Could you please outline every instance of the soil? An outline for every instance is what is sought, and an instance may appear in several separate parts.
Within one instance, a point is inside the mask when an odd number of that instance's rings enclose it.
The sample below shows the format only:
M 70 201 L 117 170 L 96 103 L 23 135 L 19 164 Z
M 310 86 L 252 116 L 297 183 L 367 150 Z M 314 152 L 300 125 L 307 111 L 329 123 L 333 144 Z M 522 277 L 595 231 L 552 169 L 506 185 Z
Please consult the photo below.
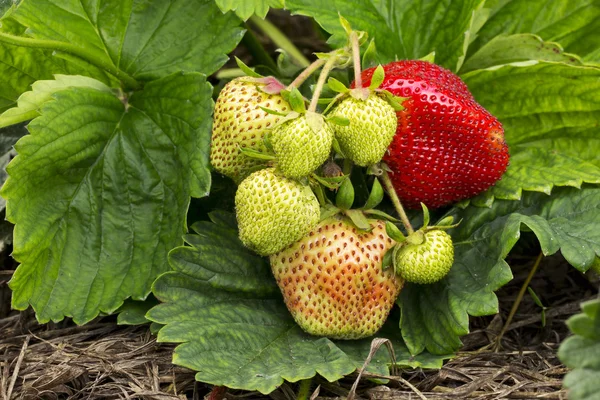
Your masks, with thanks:
M 354 397 L 369 399 L 567 399 L 566 391 L 562 387 L 562 380 L 567 370 L 556 357 L 557 347 L 569 335 L 564 320 L 579 311 L 581 302 L 596 297 L 598 284 L 596 277 L 583 275 L 568 265 L 560 255 L 544 258 L 530 285 L 546 307 L 544 321 L 542 310 L 526 292 L 512 321 L 507 325 L 507 317 L 539 253 L 536 245 L 520 245 L 507 260 L 516 278 L 498 292 L 500 313 L 494 316 L 471 318 L 471 333 L 463 338 L 464 346 L 454 359 L 447 362 L 441 370 L 405 369 L 384 377 L 356 373 L 336 383 L 330 383 L 317 377 L 313 382 L 314 398 L 325 399 Z M 171 360 L 174 345 L 158 344 L 147 326 L 118 326 L 114 316 L 99 318 L 84 326 L 77 326 L 67 319 L 59 323 L 38 324 L 31 310 L 19 312 L 9 310 L 10 292 L 7 284 L 16 268 L 9 245 L 0 255 L 0 396 L 2 400 L 25 399 L 203 399 L 263 399 L 286 400 L 296 398 L 297 384 L 286 383 L 269 395 L 210 386 L 194 380 L 194 371 L 172 365 Z M 290 16 L 280 11 L 271 13 L 270 19 L 288 34 L 307 55 L 326 49 L 323 36 L 308 18 Z M 257 37 L 271 54 L 276 50 L 267 39 L 257 33 Z M 235 54 L 252 63 L 250 54 L 241 47 Z M 387 379 L 388 383 L 381 385 L 381 378 Z M 355 391 L 352 387 L 359 376 Z

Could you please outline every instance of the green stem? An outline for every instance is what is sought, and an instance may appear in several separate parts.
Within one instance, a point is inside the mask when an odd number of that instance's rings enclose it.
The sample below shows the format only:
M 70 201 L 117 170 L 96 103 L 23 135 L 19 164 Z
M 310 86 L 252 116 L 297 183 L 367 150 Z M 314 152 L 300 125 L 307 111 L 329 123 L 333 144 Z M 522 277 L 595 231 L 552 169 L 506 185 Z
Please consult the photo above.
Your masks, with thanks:
M 255 63 L 264 65 L 278 75 L 279 71 L 278 66 L 267 52 L 251 30 L 248 28 L 245 34 L 242 39 L 243 45 L 247 48 L 254 58 Z
M 361 66 L 360 53 L 360 47 L 359 43 L 358 36 L 354 30 L 351 34 L 350 39 L 352 48 L 354 73 L 355 77 L 354 81 L 355 83 L 355 87 L 358 89 L 362 88 Z
M 95 53 L 84 48 L 73 45 L 74 44 L 58 41 L 37 39 L 22 37 L 0 32 L 0 42 L 23 47 L 47 49 L 64 52 L 78 57 L 88 62 L 93 65 L 110 73 L 126 85 L 126 87 L 133 89 L 140 89 L 141 85 L 137 80 L 118 68 L 107 58 L 100 57 Z
M 296 78 L 287 88 L 288 91 L 295 87 L 297 88 L 311 75 L 326 62 L 322 59 L 318 59 L 310 65 L 300 74 Z
M 402 222 L 409 235 L 415 232 L 411 224 L 399 199 L 387 172 L 385 169 L 380 177 L 387 192 L 396 210 L 399 215 Z
M 308 67 L 311 63 L 290 40 L 274 25 L 266 19 L 262 19 L 256 16 L 251 16 L 250 21 L 255 25 L 277 45 L 277 46 L 285 51 L 303 67 Z
M 309 398 L 310 391 L 312 380 L 313 379 L 306 379 L 301 381 L 300 380 L 297 396 L 297 400 L 308 400 Z
M 501 345 L 501 341 L 518 309 L 519 306 L 528 287 L 544 256 L 543 252 L 540 252 L 534 263 L 534 264 L 522 286 L 515 300 L 503 327 L 501 331 L 495 340 L 494 352 L 497 352 Z
M 325 64 L 319 76 L 319 78 L 313 92 L 313 96 L 310 103 L 308 111 L 315 112 L 317 107 L 318 101 L 326 80 L 329 74 L 334 67 L 338 59 L 338 56 L 332 54 Z
M 227 79 L 241 77 L 247 75 L 241 69 L 237 68 L 229 68 L 227 69 L 223 69 L 219 70 L 216 74 L 216 78 L 219 79 Z

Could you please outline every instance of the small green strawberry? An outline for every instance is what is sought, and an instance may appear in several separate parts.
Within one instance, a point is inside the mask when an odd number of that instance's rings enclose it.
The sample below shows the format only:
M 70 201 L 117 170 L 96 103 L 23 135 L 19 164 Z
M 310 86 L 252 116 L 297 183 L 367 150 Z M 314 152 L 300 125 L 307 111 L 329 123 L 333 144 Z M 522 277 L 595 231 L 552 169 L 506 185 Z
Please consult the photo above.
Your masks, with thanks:
M 286 177 L 298 179 L 309 175 L 322 164 L 326 161 L 330 153 L 333 140 L 333 130 L 320 114 L 308 111 L 298 117 L 285 122 L 273 129 L 270 140 L 277 159 L 277 167 Z
M 303 238 L 280 252 L 270 257 L 272 271 L 284 297 L 285 302 L 294 319 L 302 329 L 311 334 L 336 339 L 357 339 L 370 336 L 379 330 L 385 321 L 403 285 L 403 280 L 390 269 L 383 269 L 382 265 L 385 253 L 396 243 L 387 236 L 384 221 L 370 221 L 372 228 L 369 232 L 359 230 L 339 216 L 326 218 Z
M 236 215 L 239 229 L 239 236 L 244 245 L 261 255 L 269 255 L 277 252 L 303 237 L 318 223 L 320 216 L 320 207 L 318 201 L 310 187 L 285 177 L 276 172 L 272 167 L 254 172 L 240 183 L 235 196 Z
M 441 229 L 432 229 L 430 230 L 419 230 L 408 236 L 405 242 L 396 251 L 394 255 L 394 268 L 397 274 L 407 281 L 420 284 L 428 284 L 436 282 L 440 280 L 448 274 L 454 262 L 454 250 L 452 240 L 450 235 Z
M 289 104 L 278 94 L 274 94 L 279 88 L 274 78 L 259 78 L 241 77 L 231 81 L 222 89 L 216 102 L 213 123 L 210 158 L 212 165 L 216 171 L 231 178 L 237 183 L 244 179 L 250 173 L 263 165 L 263 161 L 246 156 L 240 152 L 240 148 L 251 148 L 260 152 L 267 152 L 263 139 L 265 132 L 272 128 L 281 120 L 281 116 L 266 112 L 261 107 L 283 113 L 291 111 Z
M 366 166 L 374 164 L 380 161 L 396 133 L 397 123 L 396 111 L 389 102 L 375 93 L 371 93 L 365 100 L 351 96 L 345 98 L 339 102 L 331 113 L 332 117 L 345 119 L 349 120 L 349 125 L 333 125 L 335 136 L 344 155 L 359 166 Z

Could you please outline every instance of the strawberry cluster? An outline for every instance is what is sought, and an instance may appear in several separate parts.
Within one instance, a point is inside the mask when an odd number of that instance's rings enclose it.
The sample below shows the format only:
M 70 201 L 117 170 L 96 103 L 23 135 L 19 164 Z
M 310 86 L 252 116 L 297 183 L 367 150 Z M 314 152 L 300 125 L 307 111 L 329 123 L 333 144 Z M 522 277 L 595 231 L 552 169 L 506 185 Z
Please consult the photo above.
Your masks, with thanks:
M 238 185 L 235 202 L 240 241 L 258 254 L 269 257 L 272 270 L 288 308 L 298 324 L 308 333 L 340 339 L 354 339 L 372 335 L 382 326 L 405 281 L 421 284 L 433 283 L 443 278 L 453 265 L 454 251 L 451 236 L 444 231 L 454 226 L 449 220 L 430 227 L 427 206 L 438 207 L 472 196 L 486 189 L 500 178 L 509 162 L 501 124 L 476 102 L 460 79 L 445 69 L 424 61 L 401 61 L 360 72 L 359 50 L 361 35 L 349 30 L 349 48 L 325 55 L 287 87 L 270 77 L 245 77 L 234 79 L 223 88 L 216 102 L 210 159 L 215 170 L 233 179 Z M 359 209 L 353 209 L 354 189 L 349 178 L 352 164 L 363 167 L 376 176 L 368 202 Z M 348 65 L 352 58 L 356 78 L 350 88 L 330 77 L 329 88 L 339 93 L 321 114 L 317 110 L 321 92 L 331 69 Z M 321 72 L 310 103 L 296 89 L 309 74 L 321 66 Z M 415 232 L 401 204 L 411 207 L 423 206 L 425 224 Z M 375 209 L 383 198 L 384 186 L 399 215 L 399 220 Z M 402 221 L 406 235 L 395 225 Z

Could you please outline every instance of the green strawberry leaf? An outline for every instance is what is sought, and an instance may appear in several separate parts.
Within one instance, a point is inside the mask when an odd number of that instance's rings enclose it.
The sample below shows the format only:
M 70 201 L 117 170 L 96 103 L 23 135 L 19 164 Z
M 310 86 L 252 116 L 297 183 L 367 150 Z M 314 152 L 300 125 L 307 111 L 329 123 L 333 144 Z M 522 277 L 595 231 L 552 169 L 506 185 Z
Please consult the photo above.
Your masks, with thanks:
M 540 191 L 548 194 L 556 186 L 568 186 L 579 187 L 583 182 L 600 183 L 599 155 L 600 151 L 600 139 L 596 133 L 600 122 L 600 68 L 568 65 L 561 63 L 529 61 L 525 63 L 504 65 L 483 70 L 478 70 L 465 74 L 463 78 L 478 101 L 502 122 L 511 155 L 510 165 L 504 177 L 493 188 L 474 202 L 490 204 L 494 197 L 502 199 L 519 199 L 523 190 Z
M 520 201 L 509 201 L 497 200 L 489 210 L 471 206 L 463 210 L 455 208 L 452 213 L 456 220 L 464 220 L 457 228 L 450 230 L 455 246 L 455 262 L 448 276 L 436 284 L 423 286 L 409 284 L 402 291 L 398 301 L 402 311 L 401 326 L 403 337 L 413 355 L 425 349 L 435 354 L 448 353 L 457 350 L 461 345 L 459 337 L 468 333 L 468 316 L 490 315 L 498 312 L 498 300 L 493 292 L 513 278 L 510 269 L 504 259 L 517 241 L 524 226 L 534 232 L 540 242 L 544 255 L 551 255 L 560 250 L 567 261 L 582 272 L 591 267 L 596 256 L 600 255 L 600 187 L 584 187 L 583 189 L 559 188 L 553 197 L 538 193 L 526 193 Z
M 329 43 L 339 48 L 346 45 L 346 34 L 339 21 L 340 14 L 348 20 L 354 29 L 369 32 L 369 37 L 375 40 L 381 64 L 398 59 L 417 59 L 436 51 L 436 63 L 456 71 L 465 55 L 465 39 L 471 28 L 477 11 L 484 2 L 480 0 L 453 1 L 447 0 L 402 0 L 387 2 L 380 2 L 371 0 L 324 2 L 320 0 L 286 0 L 285 7 L 294 13 L 313 17 L 328 32 L 333 33 Z
M 495 37 L 467 59 L 459 71 L 462 74 L 479 69 L 483 69 L 499 65 L 531 60 L 552 61 L 565 63 L 575 65 L 581 65 L 581 61 L 579 57 L 573 54 L 565 53 L 559 44 L 551 42 L 544 42 L 539 36 L 531 34 L 515 34 L 507 36 L 503 35 Z
M 270 8 L 283 8 L 284 4 L 284 0 L 215 0 L 216 4 L 223 13 L 230 11 L 234 11 L 236 15 L 245 21 L 254 15 L 264 19 L 266 16 Z
M 173 363 L 197 370 L 196 379 L 211 384 L 270 393 L 285 380 L 293 382 L 313 377 L 317 373 L 330 381 L 335 381 L 361 367 L 369 352 L 371 339 L 355 341 L 335 341 L 308 335 L 297 326 L 286 308 L 267 261 L 253 254 L 242 245 L 237 236 L 237 231 L 228 223 L 223 222 L 223 212 L 217 215 L 213 213 L 210 218 L 217 223 L 200 222 L 193 225 L 198 234 L 185 236 L 190 246 L 175 248 L 169 258 L 173 271 L 161 275 L 154 284 L 153 292 L 163 303 L 150 310 L 146 316 L 153 321 L 166 325 L 159 331 L 158 342 L 182 343 L 175 349 Z M 399 339 L 397 330 L 392 323 L 379 332 L 393 341 L 397 363 L 414 367 L 439 368 L 446 357 L 424 354 L 413 359 Z M 385 350 L 379 350 L 368 368 L 370 372 L 387 374 L 390 359 Z M 184 263 L 178 256 L 182 253 L 190 255 Z
M 13 257 L 20 263 L 10 283 L 13 292 L 12 307 L 21 310 L 33 305 L 39 321 L 59 320 L 70 315 L 79 324 L 89 321 L 101 312 L 112 313 L 129 297 L 141 301 L 147 296 L 154 277 L 168 269 L 166 252 L 181 243 L 190 196 L 206 196 L 210 183 L 207 151 L 209 143 L 212 106 L 212 88 L 200 73 L 178 73 L 147 84 L 144 90 L 124 99 L 108 92 L 90 87 L 72 87 L 53 94 L 55 100 L 46 103 L 28 127 L 31 134 L 24 137 L 15 145 L 18 155 L 7 168 L 9 177 L 2 190 L 2 195 L 7 201 L 7 219 L 15 224 Z
M 62 60 L 52 57 L 51 52 L 38 49 L 19 47 L 3 43 L 0 43 L 0 54 L 2 54 L 2 63 L 0 63 L 0 113 L 16 105 L 17 99 L 23 92 L 27 90 L 32 83 L 40 79 L 52 79 L 52 73 L 65 73 L 66 69 Z M 1 32 L 18 35 L 24 32 L 24 27 L 9 18 L 5 17 L 1 20 L 2 25 L 0 29 Z
M 211 74 L 223 65 L 228 59 L 226 55 L 238 44 L 244 32 L 238 25 L 240 20 L 231 13 L 223 14 L 212 0 L 169 0 L 137 5 L 116 0 L 105 0 L 100 8 L 95 2 L 67 2 L 59 0 L 26 0 L 12 13 L 12 17 L 28 28 L 28 32 L 35 38 L 67 42 L 83 48 L 104 63 L 113 65 L 137 79 L 144 80 L 158 79 L 178 71 L 194 71 Z
M 150 322 L 145 316 L 148 311 L 159 303 L 155 297 L 149 296 L 145 301 L 136 301 L 128 298 L 118 310 L 117 325 L 140 325 L 150 323 Z
M 490 17 L 479 31 L 477 40 L 472 44 L 470 51 L 478 50 L 495 37 L 501 34 L 532 33 L 538 35 L 547 41 L 558 42 L 569 53 L 579 54 L 586 61 L 599 62 L 600 56 L 600 4 L 595 0 L 558 0 L 550 1 L 510 0 L 492 0 L 485 3 L 486 8 L 491 8 Z
M 111 89 L 103 83 L 95 79 L 83 76 L 73 75 L 56 75 L 54 80 L 43 80 L 34 82 L 31 87 L 32 90 L 24 93 L 17 99 L 17 106 L 6 111 L 0 115 L 0 128 L 30 120 L 38 116 L 40 107 L 52 99 L 53 94 L 59 91 L 72 87 L 89 87 L 110 93 Z
M 558 353 L 559 358 L 568 368 L 573 369 L 564 377 L 564 385 L 569 391 L 569 400 L 596 400 L 600 398 L 600 364 L 598 355 L 600 351 L 600 300 L 592 300 L 582 304 L 582 313 L 573 316 L 567 320 L 567 324 L 574 335 L 566 339 L 560 346 Z

